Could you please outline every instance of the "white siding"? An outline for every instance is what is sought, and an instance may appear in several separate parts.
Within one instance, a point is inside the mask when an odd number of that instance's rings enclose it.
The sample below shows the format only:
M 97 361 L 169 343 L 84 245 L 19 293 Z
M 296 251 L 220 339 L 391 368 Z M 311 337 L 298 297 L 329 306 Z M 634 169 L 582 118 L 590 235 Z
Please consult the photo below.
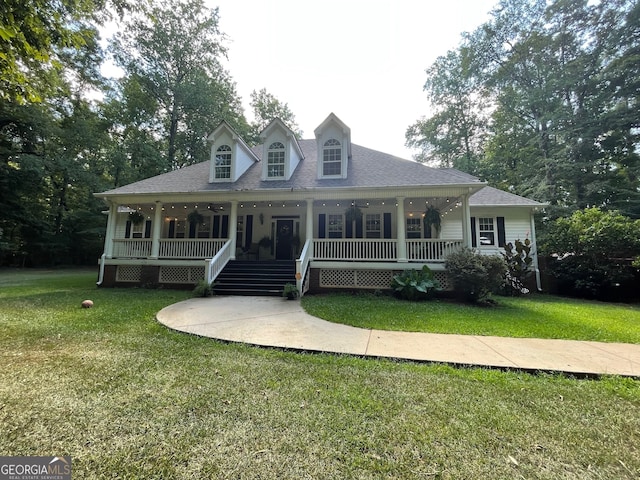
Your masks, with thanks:
M 234 152 L 234 156 L 232 159 L 232 181 L 235 182 L 253 165 L 254 161 L 252 157 L 244 149 L 240 143 L 236 142 L 233 148 Z
M 462 212 L 460 207 L 442 216 L 441 224 L 441 230 L 439 238 L 444 239 L 463 239 L 462 224 Z
M 287 180 L 290 179 L 301 160 L 297 150 L 294 145 L 295 140 L 289 138 L 288 146 L 288 150 L 287 155 L 288 161 L 286 164 L 286 176 Z
M 507 243 L 512 243 L 518 239 L 523 240 L 527 238 L 531 239 L 531 221 L 530 210 L 527 208 L 504 208 L 496 207 L 492 208 L 486 207 L 471 207 L 471 216 L 476 218 L 483 217 L 490 217 L 494 218 L 501 217 L 505 217 L 505 239 Z M 492 246 L 480 247 L 481 250 L 486 252 L 499 251 L 503 249 L 497 245 L 497 224 L 496 227 L 496 245 Z
M 115 230 L 114 234 L 116 239 L 121 239 L 125 237 L 126 227 L 126 223 L 128 219 L 128 213 L 117 213 L 116 216 Z

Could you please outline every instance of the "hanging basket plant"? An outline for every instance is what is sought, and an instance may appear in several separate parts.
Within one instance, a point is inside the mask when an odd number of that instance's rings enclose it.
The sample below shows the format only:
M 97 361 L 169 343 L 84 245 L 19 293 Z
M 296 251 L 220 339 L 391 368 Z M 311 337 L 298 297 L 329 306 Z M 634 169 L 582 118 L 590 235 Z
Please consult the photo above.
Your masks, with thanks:
M 204 222 L 204 216 L 196 210 L 194 210 L 188 214 L 187 219 L 191 224 L 195 224 L 198 225 Z
M 359 222 L 362 218 L 363 214 L 360 208 L 354 205 L 351 206 L 345 210 L 345 219 L 347 223 L 350 223 L 354 221 Z
M 441 227 L 441 215 L 439 210 L 435 206 L 429 205 L 425 211 L 423 220 L 425 229 L 426 237 L 429 238 L 432 236 L 430 235 L 432 228 L 437 236 L 440 231 Z
M 129 215 L 129 219 L 133 225 L 139 225 L 143 223 L 145 219 L 145 217 L 141 212 L 136 210 L 137 211 L 130 212 Z

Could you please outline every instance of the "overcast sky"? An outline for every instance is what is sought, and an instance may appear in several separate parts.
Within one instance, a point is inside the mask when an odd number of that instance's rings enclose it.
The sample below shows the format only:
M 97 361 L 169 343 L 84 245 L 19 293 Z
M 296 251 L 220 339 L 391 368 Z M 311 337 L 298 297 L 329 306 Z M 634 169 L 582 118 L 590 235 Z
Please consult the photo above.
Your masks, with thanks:
M 423 88 L 426 78 L 425 70 L 436 58 L 457 46 L 462 32 L 473 30 L 485 21 L 496 0 L 326 0 L 319 2 L 296 0 L 210 0 L 210 5 L 219 7 L 220 29 L 229 37 L 227 43 L 229 61 L 225 64 L 237 85 L 247 116 L 251 117 L 250 92 L 264 88 L 289 106 L 306 138 L 313 138 L 313 130 L 332 112 L 351 128 L 352 141 L 360 145 L 410 159 L 412 152 L 404 146 L 406 128 L 428 112 L 428 104 Z
M 426 79 L 425 70 L 437 57 L 458 46 L 463 32 L 472 31 L 488 19 L 488 14 L 499 0 L 325 0 L 321 1 L 297 0 L 207 0 L 210 7 L 219 6 L 219 28 L 227 37 L 228 61 L 223 62 L 237 85 L 249 122 L 253 117 L 249 104 L 251 91 L 263 88 L 289 106 L 306 138 L 313 138 L 313 130 L 332 112 L 351 128 L 352 141 L 357 144 L 409 159 L 414 152 L 405 147 L 405 132 L 410 125 L 430 112 L 423 86 Z M 108 76 L 117 75 L 112 63 L 108 63 L 102 71 Z M 103 32 L 107 38 L 118 27 L 113 23 Z

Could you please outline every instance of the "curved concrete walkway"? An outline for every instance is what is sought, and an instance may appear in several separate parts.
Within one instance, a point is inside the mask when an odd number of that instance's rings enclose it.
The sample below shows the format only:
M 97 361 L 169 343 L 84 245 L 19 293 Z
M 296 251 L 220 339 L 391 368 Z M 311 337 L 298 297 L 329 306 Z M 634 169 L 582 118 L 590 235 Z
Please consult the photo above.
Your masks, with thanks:
M 217 297 L 191 299 L 166 307 L 157 314 L 157 320 L 171 329 L 226 341 L 306 351 L 314 351 L 454 364 L 539 371 L 551 371 L 582 375 L 612 374 L 625 376 L 640 377 L 640 345 L 583 341 L 512 338 L 372 330 L 331 323 L 309 315 L 302 308 L 299 301 L 290 301 L 277 297 L 215 296 Z

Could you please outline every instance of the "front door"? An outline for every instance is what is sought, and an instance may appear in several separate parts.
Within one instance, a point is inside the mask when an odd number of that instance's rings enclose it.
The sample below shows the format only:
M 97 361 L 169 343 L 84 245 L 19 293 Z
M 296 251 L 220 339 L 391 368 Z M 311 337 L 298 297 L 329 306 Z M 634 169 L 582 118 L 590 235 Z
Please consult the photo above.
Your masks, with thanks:
M 276 260 L 292 260 L 292 250 L 293 228 L 293 220 L 277 220 L 276 248 L 275 255 Z

